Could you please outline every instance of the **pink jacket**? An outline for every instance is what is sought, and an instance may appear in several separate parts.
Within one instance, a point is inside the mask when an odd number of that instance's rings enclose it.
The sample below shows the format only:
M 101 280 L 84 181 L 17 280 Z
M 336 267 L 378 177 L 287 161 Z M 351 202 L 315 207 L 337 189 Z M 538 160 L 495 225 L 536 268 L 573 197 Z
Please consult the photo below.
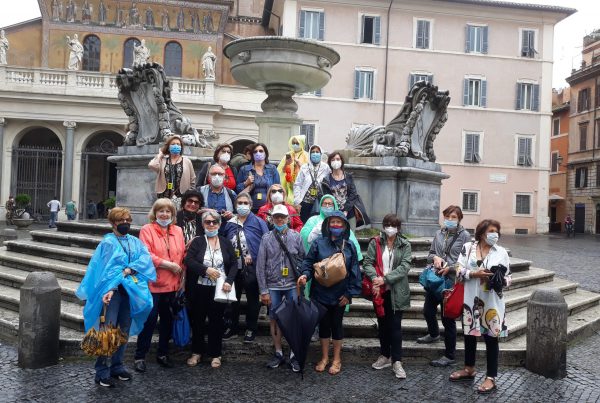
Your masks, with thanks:
M 140 231 L 139 238 L 147 247 L 149 251 L 154 265 L 156 269 L 157 277 L 156 281 L 148 283 L 151 293 L 163 293 L 176 291 L 180 288 L 181 282 L 181 275 L 178 275 L 167 269 L 157 267 L 165 260 L 176 263 L 183 268 L 183 259 L 185 251 L 185 244 L 182 229 L 176 225 L 172 224 L 168 226 L 168 237 L 158 224 L 154 222 L 143 226 Z

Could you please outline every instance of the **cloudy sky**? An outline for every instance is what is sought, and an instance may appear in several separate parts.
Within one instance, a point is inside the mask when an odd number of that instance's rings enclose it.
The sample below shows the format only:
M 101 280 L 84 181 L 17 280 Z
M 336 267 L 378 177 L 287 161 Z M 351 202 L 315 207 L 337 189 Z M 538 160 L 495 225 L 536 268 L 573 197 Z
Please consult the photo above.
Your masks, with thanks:
M 579 68 L 581 59 L 582 37 L 595 29 L 600 29 L 600 1 L 596 0 L 534 0 L 522 1 L 512 0 L 518 3 L 530 3 L 545 4 L 576 8 L 579 12 L 557 24 L 555 31 L 555 50 L 554 54 L 555 62 L 554 67 L 553 84 L 556 88 L 566 86 L 565 77 L 569 76 L 572 68 Z M 0 27 L 39 17 L 40 13 L 37 0 L 19 0 L 19 7 L 5 7 L 0 14 Z

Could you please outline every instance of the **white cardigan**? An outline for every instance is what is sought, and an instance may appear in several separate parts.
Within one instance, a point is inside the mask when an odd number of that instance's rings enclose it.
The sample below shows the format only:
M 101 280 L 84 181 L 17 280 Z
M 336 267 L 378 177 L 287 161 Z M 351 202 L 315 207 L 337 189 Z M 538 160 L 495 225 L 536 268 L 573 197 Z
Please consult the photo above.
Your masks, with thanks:
M 300 170 L 293 186 L 294 201 L 294 205 L 300 205 L 304 198 L 313 181 L 312 177 L 314 170 L 314 165 L 310 162 L 301 166 Z M 321 161 L 316 168 L 316 178 L 317 184 L 321 184 L 324 178 L 330 174 L 331 170 L 328 164 Z

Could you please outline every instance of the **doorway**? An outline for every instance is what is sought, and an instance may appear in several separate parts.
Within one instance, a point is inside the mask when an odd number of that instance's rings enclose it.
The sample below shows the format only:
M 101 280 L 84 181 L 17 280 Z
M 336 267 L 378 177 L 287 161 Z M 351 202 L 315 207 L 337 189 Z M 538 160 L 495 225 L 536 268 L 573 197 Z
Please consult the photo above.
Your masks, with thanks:
M 575 203 L 575 218 L 574 229 L 575 233 L 584 233 L 585 231 L 585 204 L 581 203 L 577 203 L 576 205 Z

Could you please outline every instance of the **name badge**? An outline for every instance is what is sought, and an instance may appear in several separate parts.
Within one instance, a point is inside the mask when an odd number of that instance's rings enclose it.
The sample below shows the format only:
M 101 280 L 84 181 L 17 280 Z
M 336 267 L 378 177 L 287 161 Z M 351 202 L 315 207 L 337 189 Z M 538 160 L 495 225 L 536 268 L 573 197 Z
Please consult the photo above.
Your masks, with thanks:
M 172 190 L 173 188 L 173 184 L 172 182 L 168 182 L 167 184 L 167 188 L 168 190 Z
M 288 267 L 282 267 L 281 272 L 281 273 L 283 277 L 287 277 L 289 275 L 289 271 Z
M 256 199 L 258 200 L 262 200 L 263 196 L 262 197 L 262 193 L 257 193 L 256 195 Z
M 236 258 L 239 258 L 240 256 L 240 251 L 237 249 L 235 250 Z
M 310 190 L 310 195 L 313 196 L 317 196 L 317 189 L 314 189 L 314 188 Z

